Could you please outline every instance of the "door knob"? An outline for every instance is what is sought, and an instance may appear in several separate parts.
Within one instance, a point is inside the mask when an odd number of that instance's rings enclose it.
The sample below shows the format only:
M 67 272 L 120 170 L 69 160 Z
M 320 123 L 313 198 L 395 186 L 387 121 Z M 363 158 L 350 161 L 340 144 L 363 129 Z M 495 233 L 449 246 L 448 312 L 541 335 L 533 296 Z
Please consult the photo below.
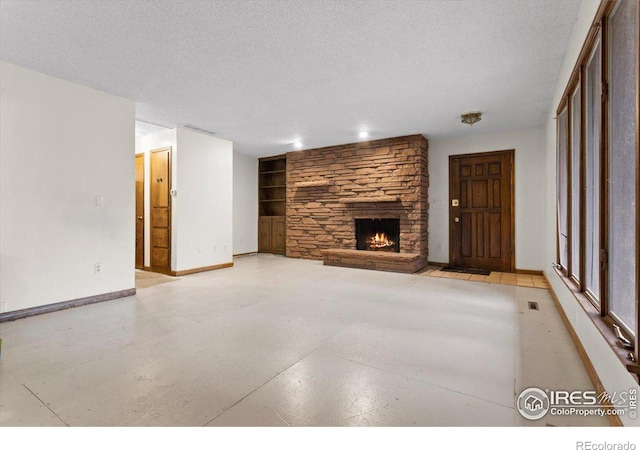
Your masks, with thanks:
M 460 221 L 459 217 L 455 217 L 454 220 L 454 222 L 458 223 Z

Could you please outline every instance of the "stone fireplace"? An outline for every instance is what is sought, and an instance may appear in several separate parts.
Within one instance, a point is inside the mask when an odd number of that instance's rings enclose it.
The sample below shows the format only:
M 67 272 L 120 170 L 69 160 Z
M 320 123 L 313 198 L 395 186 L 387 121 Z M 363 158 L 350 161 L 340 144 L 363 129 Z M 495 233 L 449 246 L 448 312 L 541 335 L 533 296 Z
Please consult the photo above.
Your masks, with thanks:
M 406 272 L 414 272 L 426 265 L 428 252 L 428 142 L 421 134 L 402 137 L 287 153 L 286 214 L 286 256 L 322 260 L 326 264 Z M 359 234 L 367 232 L 368 236 L 358 239 Z

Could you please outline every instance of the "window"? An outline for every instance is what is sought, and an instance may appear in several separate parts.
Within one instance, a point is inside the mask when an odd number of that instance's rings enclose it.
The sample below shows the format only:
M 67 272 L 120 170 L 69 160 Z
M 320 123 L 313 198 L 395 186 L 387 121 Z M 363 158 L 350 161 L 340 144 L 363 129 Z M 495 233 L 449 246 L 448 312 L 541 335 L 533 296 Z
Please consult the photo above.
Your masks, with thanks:
M 609 206 L 611 219 L 609 229 L 609 266 L 610 274 L 609 297 L 609 311 L 629 334 L 634 334 L 637 318 L 635 300 L 637 286 L 636 271 L 637 258 L 636 251 L 636 210 L 637 206 L 636 187 L 633 181 L 637 179 L 636 166 L 636 92 L 637 12 L 638 2 L 630 1 L 621 1 L 613 11 L 608 19 L 609 47 L 609 144 Z
M 600 297 L 600 229 L 599 225 L 601 213 L 600 206 L 600 125 L 601 85 L 600 68 L 601 64 L 600 57 L 600 40 L 598 39 L 586 67 L 586 112 L 585 116 L 586 138 L 586 212 L 585 287 L 593 300 L 598 301 Z
M 581 92 L 579 80 L 571 96 L 570 102 L 571 112 L 571 123 L 570 125 L 571 133 L 571 234 L 572 238 L 571 243 L 571 277 L 579 283 L 581 279 L 581 241 L 580 237 L 581 215 L 581 158 L 582 154 L 581 149 Z
M 568 235 L 567 222 L 568 188 L 567 170 L 568 158 L 567 152 L 568 120 L 568 112 L 566 107 L 558 117 L 558 146 L 557 150 L 558 158 L 558 175 L 557 179 L 558 191 L 558 221 L 559 243 L 559 262 L 563 270 L 567 271 L 568 263 Z
M 638 169 L 640 162 L 639 131 L 638 66 L 640 22 L 639 2 L 622 0 L 612 1 L 602 0 L 596 18 L 583 47 L 572 77 L 558 108 L 557 143 L 558 262 L 568 284 L 573 284 L 579 292 L 578 297 L 585 308 L 592 308 L 583 298 L 587 298 L 604 319 L 595 319 L 601 330 L 610 329 L 612 323 L 618 325 L 629 340 L 635 343 L 635 357 L 638 358 L 639 226 L 640 208 L 638 201 L 640 186 Z M 616 350 L 619 357 L 627 363 L 626 354 Z

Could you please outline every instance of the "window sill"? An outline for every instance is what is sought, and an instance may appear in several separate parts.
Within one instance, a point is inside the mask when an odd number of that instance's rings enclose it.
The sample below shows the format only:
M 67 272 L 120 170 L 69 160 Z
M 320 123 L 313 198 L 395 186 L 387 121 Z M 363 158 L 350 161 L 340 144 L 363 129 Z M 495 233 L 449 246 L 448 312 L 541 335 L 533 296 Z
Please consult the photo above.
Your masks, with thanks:
M 586 295 L 578 290 L 577 286 L 563 273 L 559 269 L 554 268 L 555 272 L 569 290 L 608 344 L 619 360 L 629 372 L 637 375 L 640 379 L 640 365 L 629 360 L 627 356 L 631 350 L 623 348 L 613 330 L 612 326 L 613 322 L 610 318 L 601 316 Z M 640 383 L 636 378 L 636 382 Z

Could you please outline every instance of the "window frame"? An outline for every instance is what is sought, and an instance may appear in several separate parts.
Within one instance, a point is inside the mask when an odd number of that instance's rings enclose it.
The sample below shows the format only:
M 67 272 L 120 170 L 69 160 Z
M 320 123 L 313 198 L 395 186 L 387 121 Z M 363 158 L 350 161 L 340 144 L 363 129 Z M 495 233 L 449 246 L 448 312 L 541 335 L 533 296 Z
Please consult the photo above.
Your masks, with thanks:
M 560 151 L 560 115 L 566 108 L 568 116 L 566 180 L 568 184 L 566 208 L 567 225 L 568 267 L 560 266 L 560 185 L 556 191 L 556 270 L 612 347 L 621 361 L 632 372 L 640 374 L 638 363 L 631 363 L 626 356 L 629 351 L 621 348 L 611 327 L 613 323 L 620 326 L 627 338 L 633 338 L 635 346 L 633 352 L 637 362 L 639 358 L 640 334 L 640 264 L 636 264 L 635 313 L 637 317 L 635 330 L 631 330 L 609 310 L 610 268 L 608 257 L 610 250 L 609 234 L 610 214 L 609 189 L 610 156 L 609 139 L 610 126 L 608 86 L 611 75 L 609 71 L 609 18 L 621 0 L 602 0 L 563 94 L 556 110 L 556 150 Z M 586 86 L 587 81 L 586 70 L 598 43 L 600 44 L 599 66 L 601 78 L 599 136 L 597 153 L 599 160 L 599 208 L 599 227 L 600 251 L 598 255 L 593 255 L 599 266 L 599 299 L 590 293 L 586 286 L 587 254 L 586 250 L 587 168 L 586 116 L 588 108 Z M 640 3 L 636 8 L 636 106 L 635 111 L 636 219 L 635 236 L 636 258 L 640 252 L 640 38 Z M 576 210 L 580 215 L 578 227 L 579 233 L 575 237 L 572 224 L 573 202 L 573 173 L 574 151 L 579 151 L 580 175 L 580 205 Z M 580 144 L 573 150 L 572 141 L 574 133 L 573 100 L 576 89 L 579 89 L 580 103 L 579 129 Z M 580 263 L 578 279 L 573 275 L 573 244 L 577 241 Z M 556 170 L 556 180 L 560 180 L 560 168 L 558 163 Z M 560 155 L 556 154 L 556 161 L 560 162 Z
M 556 209 L 557 215 L 556 219 L 557 239 L 557 264 L 564 275 L 569 276 L 571 272 L 571 261 L 570 250 L 571 234 L 569 228 L 571 209 L 570 197 L 571 193 L 570 147 L 569 149 L 571 132 L 570 125 L 570 106 L 565 98 L 558 108 L 558 112 L 556 118 L 556 163 L 559 168 L 562 155 L 561 154 L 560 138 L 561 128 L 560 120 L 562 115 L 566 113 L 567 120 L 566 135 L 567 141 L 564 146 L 567 172 L 565 176 L 567 186 L 565 204 L 567 211 L 565 211 L 565 218 L 567 226 L 567 257 L 566 266 L 562 264 L 561 250 L 560 210 L 562 209 L 560 203 L 560 170 L 556 170 L 556 186 L 557 190 L 556 195 Z
M 583 80 L 583 68 L 581 65 L 570 81 L 567 98 L 569 107 L 569 155 L 570 161 L 569 174 L 570 178 L 569 195 L 570 232 L 569 237 L 570 252 L 568 276 L 578 289 L 582 290 L 585 276 L 584 274 L 585 266 L 582 262 L 584 257 L 585 235 L 583 224 L 585 220 L 585 193 L 583 189 L 585 185 L 585 169 L 584 109 L 585 92 Z M 578 152 L 579 172 L 579 204 L 576 211 L 574 207 L 574 151 Z M 573 100 L 576 95 L 578 99 L 579 113 L 577 120 L 579 130 L 579 145 L 574 147 L 574 105 Z M 575 273 L 574 246 L 576 244 L 578 259 L 582 261 L 577 271 L 577 278 Z M 578 236 L 574 236 L 573 219 L 576 212 L 578 213 Z
M 604 159 L 606 154 L 603 145 L 604 102 L 602 96 L 604 79 L 603 66 L 603 61 L 605 57 L 605 44 L 601 21 L 590 45 L 590 50 L 586 55 L 582 65 L 582 82 L 585 94 L 585 104 L 581 113 L 583 117 L 582 123 L 585 140 L 584 177 L 581 181 L 585 196 L 585 221 L 581 225 L 585 235 L 585 244 L 583 256 L 583 262 L 585 269 L 581 290 L 602 316 L 606 316 L 606 295 L 602 295 L 605 287 L 603 281 L 603 272 L 607 272 L 601 268 L 602 258 L 602 250 L 607 251 L 606 242 L 602 239 L 606 221 L 605 217 L 608 206 L 608 197 L 604 197 L 603 192 L 606 182 L 605 164 Z M 598 140 L 595 154 L 598 160 L 599 179 L 598 200 L 599 220 L 595 221 L 598 226 L 598 242 L 600 248 L 595 256 L 598 263 L 598 295 L 590 289 L 587 282 L 586 263 L 588 252 L 586 227 L 588 195 L 587 177 L 588 161 L 589 156 L 587 146 L 588 137 L 586 131 L 588 122 L 586 118 L 589 110 L 589 103 L 587 98 L 589 77 L 587 73 L 590 62 L 594 60 L 596 48 L 599 44 L 599 61 L 598 61 L 600 72 L 600 121 L 598 125 Z
M 636 176 L 640 179 L 640 48 L 636 53 Z M 635 357 L 638 362 L 640 359 L 640 269 L 640 264 L 636 264 L 636 269 L 636 325 L 635 348 Z M 640 254 L 640 180 L 636 180 L 636 256 Z M 637 29 L 636 31 L 637 45 L 640 46 L 640 5 L 637 6 Z
M 637 86 L 640 75 L 640 69 L 638 65 L 638 48 L 636 48 L 636 115 L 635 119 L 636 129 L 636 238 L 636 259 L 638 256 L 638 245 L 640 226 L 638 223 L 638 216 L 640 209 L 638 202 L 640 198 L 638 195 L 640 173 L 638 171 L 639 159 L 638 152 L 639 139 L 638 136 L 639 109 L 638 97 L 640 93 Z M 611 172 L 610 143 L 611 145 L 610 132 L 612 119 L 609 117 L 611 110 L 610 100 L 610 95 L 606 95 L 603 107 L 606 108 L 607 119 L 606 128 L 603 124 L 607 134 L 604 138 L 607 165 L 606 170 L 607 180 Z M 636 316 L 636 330 L 633 330 L 610 308 L 609 295 L 607 295 L 607 305 L 606 315 L 623 330 L 628 337 L 637 338 L 639 333 L 640 325 Z M 610 256 L 610 251 L 609 240 L 611 235 L 609 227 L 611 222 L 610 183 L 607 181 L 606 186 L 606 192 L 602 193 L 606 196 L 608 204 L 607 211 L 608 216 L 606 233 L 607 241 L 607 251 Z M 605 25 L 604 31 L 606 31 L 607 41 L 610 37 L 609 23 L 611 17 L 620 6 L 621 2 L 616 0 L 613 4 L 607 14 L 602 20 Z M 607 86 L 609 85 L 611 57 L 608 45 L 606 59 L 602 68 L 607 71 Z M 640 283 L 640 278 L 638 278 L 638 262 L 636 262 L 636 314 L 638 314 L 639 302 L 638 286 Z M 638 29 L 640 29 L 640 4 L 636 2 L 636 24 Z M 607 269 L 606 274 L 607 288 L 609 293 L 611 288 L 609 278 L 611 271 Z M 636 30 L 638 34 L 636 37 L 636 46 L 640 48 L 640 31 Z M 637 352 L 638 346 L 636 342 L 635 347 Z M 637 353 L 635 358 L 638 359 Z

